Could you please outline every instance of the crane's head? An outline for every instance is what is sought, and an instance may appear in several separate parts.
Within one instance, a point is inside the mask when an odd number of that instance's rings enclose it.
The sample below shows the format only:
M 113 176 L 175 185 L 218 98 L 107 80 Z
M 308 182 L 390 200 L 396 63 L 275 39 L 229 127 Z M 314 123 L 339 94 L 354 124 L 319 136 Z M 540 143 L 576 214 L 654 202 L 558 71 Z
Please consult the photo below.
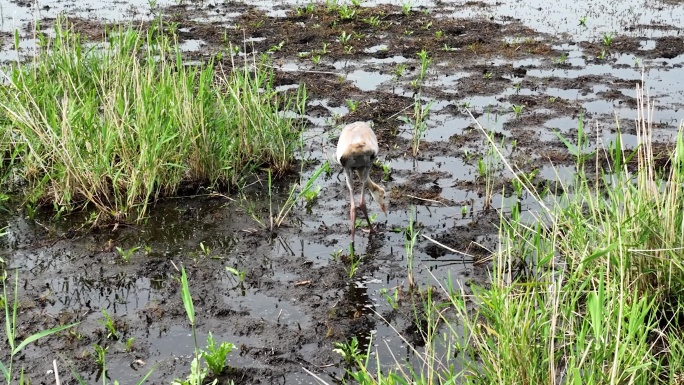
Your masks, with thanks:
M 385 190 L 381 187 L 373 183 L 369 189 L 371 194 L 373 198 L 380 206 L 380 207 L 385 214 L 387 214 L 387 209 L 385 199 Z

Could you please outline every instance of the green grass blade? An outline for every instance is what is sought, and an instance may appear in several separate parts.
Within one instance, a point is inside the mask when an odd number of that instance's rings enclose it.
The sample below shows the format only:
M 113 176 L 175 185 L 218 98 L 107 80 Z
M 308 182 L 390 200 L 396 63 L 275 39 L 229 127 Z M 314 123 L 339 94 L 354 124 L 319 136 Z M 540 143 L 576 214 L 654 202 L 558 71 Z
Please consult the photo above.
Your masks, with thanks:
M 2 361 L 0 361 L 0 371 L 1 371 L 6 383 L 10 384 L 10 374 L 8 370 Z
M 190 324 L 194 326 L 195 320 L 194 307 L 188 283 L 186 273 L 183 266 L 181 269 L 182 276 L 181 274 L 181 281 L 182 289 L 181 293 L 183 302 Z
M 73 324 L 59 326 L 54 328 L 38 332 L 28 337 L 23 341 L 12 351 L 12 355 L 15 355 L 21 351 L 26 345 L 39 339 L 53 334 L 69 328 L 79 324 L 78 322 Z
M 70 366 L 69 367 L 70 371 L 77 382 L 78 384 L 83 385 L 87 385 L 88 383 Z
M 596 251 L 589 256 L 584 259 L 582 263 L 586 265 L 587 264 L 589 264 L 593 262 L 597 259 L 602 257 L 616 249 L 618 245 L 619 247 L 619 242 L 615 241 L 607 247 L 603 249 Z
M 137 384 L 138 385 L 142 385 L 153 372 L 156 368 L 156 366 L 153 366 L 140 380 Z
M 579 148 L 570 142 L 569 140 L 562 136 L 560 132 L 556 131 L 554 131 L 554 133 L 561 142 L 563 143 L 573 156 L 578 157 L 580 154 Z
M 12 318 L 10 318 L 9 304 L 7 298 L 6 285 L 3 284 L 3 291 L 5 300 L 5 304 L 4 308 L 5 312 L 5 321 L 6 337 L 10 346 L 10 350 L 14 350 L 14 335 L 12 331 L 13 330 L 12 325 Z

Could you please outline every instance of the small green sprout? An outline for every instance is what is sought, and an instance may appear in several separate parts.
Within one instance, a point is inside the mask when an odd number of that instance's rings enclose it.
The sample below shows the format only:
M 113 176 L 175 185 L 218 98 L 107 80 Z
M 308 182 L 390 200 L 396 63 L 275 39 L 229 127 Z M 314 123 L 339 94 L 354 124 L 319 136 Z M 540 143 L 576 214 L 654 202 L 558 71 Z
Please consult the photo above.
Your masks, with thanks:
M 360 102 L 352 99 L 345 99 L 345 101 L 351 112 L 355 112 Z
M 397 64 L 393 72 L 396 78 L 402 77 L 405 72 L 407 65 L 403 63 L 401 64 Z
M 205 361 L 210 371 L 216 376 L 222 374 L 226 366 L 226 359 L 228 354 L 236 347 L 233 343 L 223 342 L 217 347 L 214 340 L 211 331 L 207 337 L 207 349 L 202 351 L 201 356 Z
M 411 2 L 407 1 L 404 1 L 402 4 L 402 12 L 405 16 L 409 16 L 411 12 L 412 8 L 412 6 Z
M 282 41 L 278 44 L 270 47 L 267 52 L 276 52 L 280 51 L 283 47 L 285 43 L 285 41 Z
M 113 320 L 105 309 L 104 308 L 100 310 L 105 318 L 104 320 L 99 320 L 98 322 L 105 327 L 108 332 L 107 338 L 110 338 L 114 340 L 118 340 L 118 334 Z
M 615 35 L 614 31 L 609 33 L 604 33 L 602 37 L 602 39 L 604 46 L 609 47 L 612 43 L 614 39 Z
M 363 19 L 363 21 L 373 27 L 378 27 L 380 23 L 380 19 L 378 16 L 374 15 Z
M 228 266 L 226 266 L 226 270 L 232 274 L 233 276 L 237 278 L 240 284 L 244 281 L 246 273 L 244 270 L 239 270 L 235 268 Z
M 567 58 L 567 54 L 564 52 L 563 52 L 560 57 L 554 60 L 555 64 L 562 65 L 566 64 Z
M 134 337 L 131 337 L 127 339 L 125 346 L 125 351 L 127 352 L 131 352 L 133 349 Z
M 95 361 L 96 365 L 101 368 L 105 366 L 106 360 L 106 353 L 109 347 L 103 347 L 98 344 L 94 345 L 95 354 L 96 352 Z
M 518 117 L 523 113 L 524 105 L 515 105 L 515 104 L 511 106 L 511 108 L 515 115 L 515 117 Z
M 127 263 L 131 260 L 133 253 L 134 253 L 142 247 L 137 246 L 125 250 L 117 246 L 115 248 L 117 252 L 124 262 Z
M 352 35 L 343 30 L 341 33 L 340 37 L 338 38 L 339 42 L 343 44 L 344 45 L 350 41 Z
M 352 20 L 356 15 L 356 8 L 348 6 L 349 5 L 343 4 L 345 5 L 339 6 L 337 10 L 341 20 L 343 21 Z

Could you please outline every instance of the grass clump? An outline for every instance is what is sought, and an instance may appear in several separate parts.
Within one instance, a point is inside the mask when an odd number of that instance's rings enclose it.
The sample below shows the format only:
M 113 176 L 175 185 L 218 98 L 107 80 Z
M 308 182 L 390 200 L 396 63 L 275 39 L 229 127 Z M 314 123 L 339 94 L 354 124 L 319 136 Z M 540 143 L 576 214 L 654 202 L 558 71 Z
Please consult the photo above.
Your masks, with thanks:
M 683 189 L 684 175 L 684 138 L 681 130 L 666 167 L 658 169 L 651 136 L 651 120 L 653 108 L 638 87 L 639 117 L 637 124 L 638 147 L 634 151 L 624 150 L 619 135 L 613 144 L 595 151 L 595 162 L 587 162 L 587 147 L 577 153 L 577 173 L 573 182 L 562 186 L 563 194 L 546 204 L 526 181 L 519 179 L 536 198 L 542 208 L 536 221 L 524 221 L 514 208 L 510 218 L 503 218 L 500 230 L 500 252 L 496 253 L 494 279 L 490 288 L 477 291 L 478 316 L 485 328 L 474 321 L 464 312 L 471 351 L 479 356 L 478 364 L 468 364 L 463 376 L 473 382 L 558 384 L 563 383 L 620 383 L 651 384 L 663 381 L 669 383 L 683 374 L 679 352 L 683 343 L 681 318 L 677 315 L 683 308 L 684 270 L 680 249 L 684 241 Z M 525 266 L 526 272 L 516 275 L 516 266 Z
M 129 27 L 107 32 L 103 44 L 89 45 L 61 19 L 55 23 L 55 38 L 42 38 L 41 47 L 28 65 L 16 64 L 9 71 L 9 84 L 0 87 L 0 115 L 6 116 L 0 127 L 0 136 L 11 138 L 9 152 L 16 154 L 15 171 L 26 183 L 30 204 L 53 204 L 57 210 L 70 210 L 90 205 L 107 217 L 144 216 L 149 203 L 157 198 L 176 194 L 182 186 L 234 186 L 256 169 L 266 167 L 279 174 L 289 169 L 302 127 L 286 111 L 302 111 L 306 98 L 303 92 L 295 96 L 279 96 L 272 84 L 273 73 L 264 62 L 245 58 L 242 63 L 232 62 L 232 70 L 224 70 L 219 60 L 212 59 L 199 65 L 184 64 L 175 38 L 164 33 L 160 19 L 145 32 Z
M 372 374 L 362 365 L 352 371 L 353 378 L 363 377 L 364 384 L 628 384 L 678 383 L 684 376 L 683 346 L 684 272 L 682 249 L 684 242 L 684 126 L 681 130 L 665 164 L 657 158 L 651 138 L 652 107 L 638 86 L 639 114 L 637 121 L 638 147 L 634 150 L 624 150 L 619 135 L 612 144 L 593 151 L 593 161 L 587 144 L 579 144 L 575 179 L 562 184 L 561 195 L 542 198 L 525 177 L 514 177 L 538 201 L 539 211 L 523 216 L 515 204 L 512 209 L 502 210 L 498 249 L 493 255 L 492 281 L 483 286 L 474 286 L 472 295 L 446 281 L 442 286 L 449 299 L 449 309 L 425 296 L 424 323 L 420 329 L 426 345 L 413 351 L 425 364 L 420 368 L 406 369 L 402 364 L 387 373 Z M 524 175 L 508 165 L 494 142 L 489 142 L 514 175 Z

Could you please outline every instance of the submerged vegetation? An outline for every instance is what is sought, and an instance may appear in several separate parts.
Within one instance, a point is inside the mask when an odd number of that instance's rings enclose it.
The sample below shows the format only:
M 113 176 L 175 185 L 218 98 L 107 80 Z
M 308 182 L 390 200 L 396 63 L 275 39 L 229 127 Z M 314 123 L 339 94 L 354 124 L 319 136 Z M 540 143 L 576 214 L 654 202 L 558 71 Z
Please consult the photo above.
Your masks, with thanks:
M 12 155 L 12 163 L 5 165 L 4 175 L 13 174 L 26 185 L 29 206 L 52 204 L 58 213 L 88 206 L 94 207 L 99 215 L 111 218 L 145 215 L 149 202 L 160 197 L 175 194 L 185 186 L 236 186 L 257 169 L 265 167 L 279 174 L 289 169 L 299 142 L 302 126 L 285 112 L 302 110 L 306 99 L 303 89 L 296 95 L 281 95 L 273 89 L 271 69 L 264 58 L 231 59 L 227 65 L 220 55 L 204 63 L 193 65 L 182 62 L 178 45 L 173 36 L 166 33 L 160 19 L 144 32 L 130 27 L 108 32 L 104 44 L 89 45 L 62 20 L 57 19 L 52 39 L 39 34 L 40 47 L 29 64 L 16 63 L 9 71 L 8 84 L 0 87 L 0 133 L 5 147 L 0 150 Z

